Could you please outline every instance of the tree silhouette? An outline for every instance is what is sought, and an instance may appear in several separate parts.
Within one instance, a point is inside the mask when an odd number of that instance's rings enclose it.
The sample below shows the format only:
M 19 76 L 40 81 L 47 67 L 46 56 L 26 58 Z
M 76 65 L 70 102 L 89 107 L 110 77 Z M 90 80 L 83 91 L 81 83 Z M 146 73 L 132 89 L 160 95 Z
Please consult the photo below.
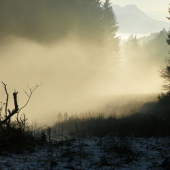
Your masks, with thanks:
M 168 91 L 170 91 L 170 59 L 167 59 L 167 65 L 165 67 L 161 67 L 159 71 L 160 73 L 160 77 L 161 77 L 165 80 L 163 86 L 162 84 L 163 90 Z
M 18 115 L 21 110 L 26 107 L 29 102 L 31 97 L 33 93 L 40 85 L 36 85 L 34 88 L 30 88 L 28 85 L 29 91 L 30 92 L 26 92 L 25 90 L 26 95 L 28 96 L 28 100 L 26 101 L 25 105 L 20 108 L 18 106 L 17 98 L 18 92 L 14 92 L 13 94 L 14 102 L 14 109 L 12 111 L 9 109 L 8 108 L 8 101 L 9 95 L 7 90 L 7 86 L 3 81 L 2 84 L 3 84 L 6 95 L 5 111 L 5 114 L 3 120 L 2 117 L 2 113 L 1 115 L 2 110 L 1 108 L 0 111 L 0 127 L 5 124 L 8 128 L 10 125 L 11 121 L 11 117 L 15 115 L 16 113 L 17 115 L 17 122 L 21 124 L 23 123 L 23 120 L 20 116 L 20 120 L 18 119 Z M 25 115 L 24 118 L 25 120 Z M 2 106 L 0 107 L 2 108 Z
M 135 51 L 139 50 L 139 44 L 138 40 L 136 36 L 133 36 L 133 34 L 131 34 L 128 39 L 126 43 L 125 42 L 124 50 L 126 54 L 130 54 Z
M 118 25 L 115 14 L 113 10 L 111 5 L 110 0 L 106 0 L 104 4 L 103 5 L 103 15 L 102 19 L 103 25 L 103 41 L 104 51 L 104 55 L 106 58 L 106 60 L 111 58 L 114 66 L 118 66 L 119 64 L 120 45 L 119 47 L 120 40 L 119 37 L 116 37 L 116 34 L 119 28 Z
M 160 77 L 164 79 L 164 82 L 162 86 L 164 91 L 166 91 L 166 93 L 163 93 L 159 94 L 158 98 L 160 103 L 165 104 L 163 105 L 169 106 L 170 98 L 170 57 L 166 59 L 166 65 L 165 67 L 161 67 L 159 71 L 160 75 Z M 168 38 L 166 40 L 167 44 L 170 45 L 170 32 L 167 33 Z M 170 14 L 170 7 L 168 11 Z M 169 21 L 170 19 L 170 17 L 166 17 L 168 18 Z M 166 31 L 164 30 L 163 30 L 162 33 Z
M 166 65 L 165 67 L 161 67 L 159 71 L 160 73 L 160 77 L 164 79 L 164 84 L 162 85 L 163 89 L 163 90 L 168 91 L 169 94 L 170 92 L 170 57 L 166 59 Z M 170 45 L 170 32 L 167 33 L 165 29 L 163 29 L 158 36 L 160 40 L 161 39 L 165 37 L 165 33 L 166 33 L 166 37 L 168 36 L 168 38 L 166 38 L 166 40 L 167 44 Z M 168 11 L 170 14 L 170 7 Z M 166 17 L 168 18 L 169 21 L 170 19 L 170 17 Z

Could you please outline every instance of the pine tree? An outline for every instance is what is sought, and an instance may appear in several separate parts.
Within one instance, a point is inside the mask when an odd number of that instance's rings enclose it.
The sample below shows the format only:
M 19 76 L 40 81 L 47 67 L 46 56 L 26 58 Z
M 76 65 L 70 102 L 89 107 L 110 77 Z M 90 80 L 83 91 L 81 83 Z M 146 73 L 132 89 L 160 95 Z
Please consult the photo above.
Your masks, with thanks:
M 101 36 L 102 38 L 101 31 L 101 27 L 102 27 L 101 23 L 102 13 L 101 4 L 100 0 L 75 0 L 75 10 L 77 15 L 75 16 L 76 20 L 75 28 L 76 27 L 79 29 L 76 29 L 76 35 L 78 32 L 78 35 L 89 42 L 97 43 L 101 42 Z
M 138 49 L 139 51 L 139 44 L 138 40 L 136 36 L 133 36 L 133 34 L 131 34 L 128 39 L 124 46 L 124 52 L 127 56 L 127 54 L 132 54 L 132 53 L 137 51 Z
M 118 66 L 119 64 L 120 47 L 119 45 L 120 41 L 119 37 L 116 37 L 116 34 L 119 28 L 117 24 L 118 24 L 116 18 L 116 17 L 113 10 L 111 5 L 110 0 L 106 0 L 104 4 L 103 5 L 103 15 L 102 19 L 103 27 L 103 41 L 104 51 L 104 55 L 106 58 L 106 60 L 111 59 L 112 62 L 114 66 Z
M 131 70 L 133 67 L 133 70 L 140 70 L 144 63 L 144 61 L 143 52 L 141 47 L 139 43 L 139 41 L 136 36 L 136 35 L 134 36 L 133 34 L 129 36 L 129 37 L 123 46 L 122 53 L 123 51 L 123 62 L 126 66 L 126 68 L 129 68 Z
M 163 89 L 164 91 L 165 89 L 166 93 L 163 93 L 159 94 L 158 98 L 160 103 L 165 104 L 163 105 L 169 106 L 170 100 L 170 57 L 166 59 L 167 63 L 165 67 L 161 67 L 159 71 L 160 75 L 160 77 L 164 79 L 164 84 L 162 85 Z M 167 33 L 168 38 L 166 40 L 168 45 L 170 45 L 170 32 Z M 162 33 L 159 34 L 161 35 L 166 32 L 165 28 L 163 31 L 162 29 Z M 170 17 L 166 17 L 169 19 L 170 21 Z M 170 7 L 169 9 L 169 14 L 170 12 Z

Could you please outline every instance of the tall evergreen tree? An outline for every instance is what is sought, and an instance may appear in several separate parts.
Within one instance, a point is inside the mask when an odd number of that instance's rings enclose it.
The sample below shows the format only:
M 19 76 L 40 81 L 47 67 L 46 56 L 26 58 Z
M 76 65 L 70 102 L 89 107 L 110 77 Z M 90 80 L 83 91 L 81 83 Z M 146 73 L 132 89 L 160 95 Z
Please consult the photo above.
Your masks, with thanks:
M 155 34 L 155 37 L 142 45 L 142 50 L 144 54 L 143 56 L 145 56 L 149 61 L 149 58 L 152 62 L 152 64 L 157 64 L 157 66 L 161 64 L 161 65 L 165 63 L 164 59 L 167 55 L 167 50 L 169 47 L 168 43 L 166 42 L 167 36 L 167 31 L 164 29 L 159 32 L 160 33 Z M 164 57 L 162 57 L 163 55 Z
M 76 12 L 77 10 L 77 17 L 76 15 L 77 20 L 77 24 L 76 25 L 78 26 L 80 33 L 79 31 L 79 35 L 84 37 L 88 41 L 98 42 L 101 41 L 102 36 L 101 33 L 101 23 L 102 13 L 101 4 L 100 0 L 76 0 L 76 4 L 75 4 L 77 7 Z
M 164 84 L 162 86 L 164 91 L 165 89 L 166 93 L 162 93 L 158 96 L 159 102 L 170 109 L 169 107 L 170 99 L 170 56 L 168 59 L 167 57 L 167 62 L 165 67 L 161 67 L 159 71 L 160 75 L 160 77 L 164 79 Z M 167 33 L 168 38 L 166 38 L 167 44 L 170 45 L 170 32 Z M 161 34 L 165 33 L 165 31 L 164 29 L 160 35 L 163 35 Z M 168 11 L 170 14 L 170 7 Z M 170 21 L 170 17 L 166 17 L 169 19 Z M 168 112 L 169 114 L 169 109 Z
M 106 58 L 107 59 L 111 59 L 111 62 L 115 65 L 113 66 L 118 66 L 119 64 L 120 47 L 119 45 L 120 41 L 119 37 L 116 37 L 116 34 L 119 28 L 117 24 L 118 24 L 116 18 L 116 17 L 111 5 L 110 0 L 106 0 L 104 4 L 103 5 L 103 15 L 102 19 L 103 25 L 103 32 L 104 36 L 103 41 L 104 50 L 104 54 Z
M 130 35 L 126 43 L 125 42 L 124 50 L 125 54 L 130 54 L 135 51 L 139 50 L 139 44 L 138 40 L 136 36 L 134 36 L 132 35 L 134 34 Z
M 144 62 L 143 63 L 144 58 L 143 55 L 143 51 L 141 49 L 141 45 L 140 47 L 139 41 L 136 36 L 136 35 L 134 36 L 133 34 L 129 36 L 129 37 L 125 43 L 123 47 L 123 56 L 124 60 L 123 60 L 127 68 L 128 66 L 130 70 L 131 69 L 133 68 L 134 70 L 139 69 L 140 69 Z

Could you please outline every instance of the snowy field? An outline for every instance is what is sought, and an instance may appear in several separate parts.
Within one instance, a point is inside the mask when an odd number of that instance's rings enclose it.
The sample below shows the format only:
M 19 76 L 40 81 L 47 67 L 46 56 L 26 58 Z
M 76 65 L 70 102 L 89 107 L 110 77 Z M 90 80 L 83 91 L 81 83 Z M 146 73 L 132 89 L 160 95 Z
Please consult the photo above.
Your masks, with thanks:
M 48 143 L 44 146 L 37 146 L 35 150 L 34 149 L 18 155 L 14 154 L 10 154 L 6 152 L 1 152 L 0 161 L 0 169 L 5 170 L 46 170 L 50 169 L 59 170 L 67 170 L 71 169 L 76 170 L 137 170 L 157 170 L 170 169 L 170 138 L 129 138 L 131 137 L 125 138 L 126 137 L 121 138 L 110 136 L 99 138 L 95 137 L 91 138 L 86 138 L 66 139 L 59 141 L 55 141 Z

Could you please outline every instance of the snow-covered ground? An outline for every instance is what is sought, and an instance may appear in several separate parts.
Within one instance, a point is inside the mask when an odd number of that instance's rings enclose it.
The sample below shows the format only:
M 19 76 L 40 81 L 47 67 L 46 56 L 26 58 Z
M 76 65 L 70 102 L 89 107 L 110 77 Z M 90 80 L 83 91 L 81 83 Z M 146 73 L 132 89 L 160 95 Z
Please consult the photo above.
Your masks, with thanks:
M 166 137 L 167 138 L 121 138 L 110 136 L 99 138 L 95 137 L 91 138 L 79 138 L 70 140 L 58 141 L 54 141 L 50 144 L 49 142 L 44 146 L 37 146 L 33 153 L 26 152 L 18 155 L 14 154 L 9 154 L 6 152 L 1 152 L 0 161 L 0 169 L 5 170 L 21 170 L 19 169 L 28 170 L 35 170 L 33 169 L 42 170 L 46 170 L 50 169 L 63 170 L 69 169 L 82 170 L 143 170 L 151 169 L 153 170 L 162 169 L 170 169 L 170 138 Z

